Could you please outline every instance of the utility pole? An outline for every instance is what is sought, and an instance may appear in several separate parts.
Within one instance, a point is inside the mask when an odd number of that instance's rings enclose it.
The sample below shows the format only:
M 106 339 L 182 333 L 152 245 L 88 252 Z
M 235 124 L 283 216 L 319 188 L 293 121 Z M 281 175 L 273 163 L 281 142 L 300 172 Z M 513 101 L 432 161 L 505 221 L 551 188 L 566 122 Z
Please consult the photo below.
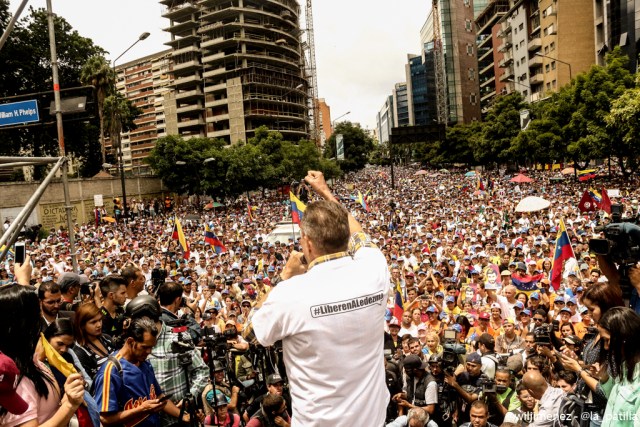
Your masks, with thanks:
M 47 0 L 47 11 L 51 61 L 52 67 L 53 89 L 59 151 L 60 156 L 65 158 L 63 162 L 61 171 L 64 196 L 65 209 L 69 240 L 69 249 L 73 264 L 74 272 L 78 273 L 78 268 L 75 247 L 75 232 L 73 226 L 72 215 L 72 208 L 70 198 L 68 178 L 68 158 L 66 158 L 66 154 L 64 139 L 63 125 L 61 105 L 59 77 L 58 74 L 58 63 L 55 38 L 55 32 L 54 17 L 51 0 Z

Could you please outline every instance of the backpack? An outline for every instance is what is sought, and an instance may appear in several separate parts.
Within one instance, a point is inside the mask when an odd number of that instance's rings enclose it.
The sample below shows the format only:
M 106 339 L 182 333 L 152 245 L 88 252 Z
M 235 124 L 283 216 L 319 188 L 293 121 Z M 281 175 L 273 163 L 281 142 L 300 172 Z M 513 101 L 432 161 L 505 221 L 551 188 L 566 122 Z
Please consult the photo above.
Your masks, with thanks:
M 585 404 L 585 398 L 574 393 L 568 393 L 563 397 L 559 408 L 558 417 L 558 425 L 565 427 L 588 427 L 590 424 L 589 418 L 582 419 L 582 413 L 584 412 Z

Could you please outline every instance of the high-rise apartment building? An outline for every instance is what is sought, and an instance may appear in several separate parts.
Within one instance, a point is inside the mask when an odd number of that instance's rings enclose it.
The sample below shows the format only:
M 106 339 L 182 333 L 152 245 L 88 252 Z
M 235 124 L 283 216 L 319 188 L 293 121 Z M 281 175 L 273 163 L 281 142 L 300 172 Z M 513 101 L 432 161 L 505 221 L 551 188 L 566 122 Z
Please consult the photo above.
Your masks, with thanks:
M 586 71 L 595 63 L 594 6 L 592 0 L 564 0 L 560 2 L 556 0 L 510 0 L 510 8 L 500 21 L 500 34 L 503 40 L 501 47 L 505 55 L 511 55 L 513 62 L 501 62 L 502 73 L 513 73 L 513 78 L 506 79 L 508 92 L 520 91 L 528 101 L 535 102 L 542 99 L 566 84 L 579 73 Z
M 407 82 L 403 82 L 401 83 L 396 83 L 392 94 L 393 98 L 393 105 L 394 109 L 393 113 L 394 121 L 394 126 L 392 127 L 406 126 L 410 125 L 409 118 L 409 106 L 408 99 Z
M 300 27 L 300 4 L 295 0 L 159 0 L 166 7 L 162 15 L 171 22 L 165 30 L 171 34 L 171 40 L 166 44 L 172 47 L 172 56 L 178 131 L 183 137 L 203 136 L 223 139 L 231 143 L 249 139 L 258 127 L 265 125 L 270 129 L 280 131 L 286 139 L 295 140 L 309 137 L 309 124 L 307 98 L 308 83 L 305 73 L 305 61 L 301 39 L 303 32 Z
M 376 119 L 376 130 L 378 141 L 382 144 L 388 143 L 391 134 L 391 130 L 395 125 L 393 101 L 394 96 L 388 96 L 379 112 L 378 113 Z
M 620 46 L 625 54 L 629 57 L 630 63 L 630 71 L 636 72 L 638 65 L 638 55 L 640 51 L 640 3 L 636 0 L 620 0 L 616 1 L 602 0 L 594 0 L 594 7 L 595 41 L 596 59 L 597 65 L 604 65 L 605 56 L 607 52 L 613 50 L 616 46 Z
M 478 15 L 475 22 L 477 30 L 477 50 L 481 108 L 483 113 L 488 109 L 496 95 L 506 93 L 506 82 L 514 77 L 514 69 L 512 65 L 512 55 L 504 50 L 508 45 L 501 42 L 501 27 L 498 22 L 509 11 L 509 0 L 493 0 Z
M 143 112 L 134 122 L 138 126 L 135 130 L 121 134 L 121 140 L 124 166 L 126 170 L 134 169 L 137 174 L 140 168 L 147 168 L 143 161 L 153 148 L 158 138 L 171 134 L 177 133 L 175 103 L 173 95 L 173 81 L 170 70 L 171 50 L 167 50 L 143 57 L 116 67 L 116 89 Z
M 317 99 L 318 105 L 319 121 L 322 125 L 322 131 L 320 136 L 321 140 L 320 143 L 321 147 L 324 147 L 325 141 L 330 138 L 333 131 L 332 127 L 330 107 L 326 102 L 324 98 Z

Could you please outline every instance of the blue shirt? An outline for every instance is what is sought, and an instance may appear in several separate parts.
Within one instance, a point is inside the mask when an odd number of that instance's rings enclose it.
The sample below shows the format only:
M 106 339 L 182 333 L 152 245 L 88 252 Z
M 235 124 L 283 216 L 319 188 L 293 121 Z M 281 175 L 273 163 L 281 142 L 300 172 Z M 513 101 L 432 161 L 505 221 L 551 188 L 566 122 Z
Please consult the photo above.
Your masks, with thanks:
M 127 361 L 120 356 L 116 356 L 122 367 L 122 372 L 118 372 L 118 369 L 111 360 L 104 364 L 97 373 L 95 380 L 95 398 L 100 413 L 114 413 L 129 410 L 142 405 L 144 401 L 158 398 L 162 393 L 150 363 L 146 361 L 137 366 Z M 127 427 L 137 426 L 144 427 L 153 427 L 159 425 L 159 414 L 145 414 L 143 418 L 133 419 L 123 425 Z

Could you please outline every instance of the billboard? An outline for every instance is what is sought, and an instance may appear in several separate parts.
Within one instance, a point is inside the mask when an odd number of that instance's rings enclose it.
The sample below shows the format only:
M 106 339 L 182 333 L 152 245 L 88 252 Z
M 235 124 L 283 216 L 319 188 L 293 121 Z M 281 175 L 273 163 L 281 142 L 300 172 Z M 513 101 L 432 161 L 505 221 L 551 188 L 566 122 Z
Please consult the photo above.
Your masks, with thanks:
M 339 160 L 344 160 L 344 142 L 343 135 L 341 134 L 337 134 L 336 137 L 336 159 Z

